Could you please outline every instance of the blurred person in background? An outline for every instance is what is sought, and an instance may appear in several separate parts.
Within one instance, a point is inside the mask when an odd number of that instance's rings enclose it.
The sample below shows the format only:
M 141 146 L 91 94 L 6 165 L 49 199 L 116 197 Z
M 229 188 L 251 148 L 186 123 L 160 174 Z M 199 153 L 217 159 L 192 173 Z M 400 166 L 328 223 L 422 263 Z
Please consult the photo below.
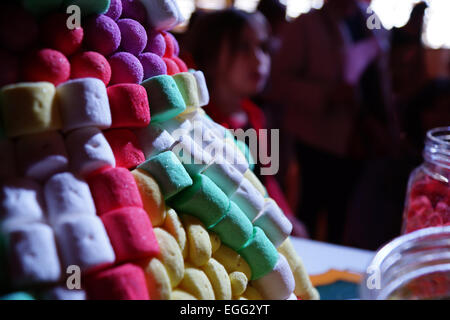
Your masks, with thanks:
M 261 93 L 265 87 L 268 79 L 271 66 L 270 46 L 271 42 L 270 27 L 264 16 L 260 12 L 250 13 L 232 8 L 214 12 L 197 14 L 186 36 L 185 49 L 191 56 L 196 68 L 204 72 L 210 92 L 211 101 L 204 109 L 210 117 L 220 124 L 231 129 L 254 129 L 258 132 L 267 128 L 267 119 L 260 107 L 252 101 L 252 98 Z M 294 225 L 293 235 L 306 236 L 305 230 L 302 224 L 296 220 L 274 176 L 260 176 L 269 194 L 279 205 Z M 258 175 L 259 171 L 257 167 L 254 171 Z
M 390 99 L 390 86 L 387 55 L 389 47 L 388 35 L 382 30 L 370 30 L 367 26 L 366 8 L 356 0 L 327 0 L 321 10 L 315 10 L 296 19 L 287 28 L 280 51 L 274 62 L 269 99 L 283 104 L 284 130 L 288 131 L 294 139 L 292 147 L 297 151 L 300 174 L 300 203 L 297 217 L 303 221 L 314 238 L 319 235 L 318 219 L 322 212 L 327 214 L 326 235 L 323 240 L 336 243 L 343 243 L 349 202 L 365 163 L 369 159 L 389 154 L 393 148 L 392 142 L 396 132 Z M 286 190 L 291 187 L 286 183 Z

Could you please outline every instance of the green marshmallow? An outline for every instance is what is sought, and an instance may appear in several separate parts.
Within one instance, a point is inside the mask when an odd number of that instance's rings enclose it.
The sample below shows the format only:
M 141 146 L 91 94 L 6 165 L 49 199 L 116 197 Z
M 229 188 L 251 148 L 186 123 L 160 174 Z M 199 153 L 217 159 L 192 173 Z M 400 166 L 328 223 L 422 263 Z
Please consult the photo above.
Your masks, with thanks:
M 187 72 L 182 72 L 172 76 L 175 81 L 180 92 L 185 102 L 186 106 L 186 110 L 189 111 L 199 107 L 200 103 L 199 100 L 197 84 L 195 77 L 191 73 Z
M 33 296 L 26 292 L 14 292 L 0 297 L 0 300 L 35 300 Z
M 66 8 L 71 5 L 76 5 L 80 7 L 81 11 L 81 15 L 84 17 L 95 14 L 103 14 L 107 12 L 109 8 L 110 4 L 110 0 L 65 0 L 64 5 Z
M 225 217 L 217 223 L 217 224 L 210 228 L 210 230 L 218 234 L 221 242 L 236 251 L 237 251 L 252 237 L 253 233 L 253 225 L 247 217 L 239 207 L 235 203 L 231 201 L 230 203 L 230 207 Z
M 191 215 L 199 219 L 204 224 L 206 228 L 209 228 L 221 220 L 227 214 L 230 204 L 230 200 L 214 182 L 207 177 L 201 174 L 199 174 L 193 178 L 193 184 L 191 187 L 187 188 L 172 198 L 169 203 L 178 213 Z
M 58 10 L 61 6 L 63 2 L 63 0 L 21 0 L 22 4 L 23 7 L 28 11 L 33 14 L 37 16 L 41 16 L 51 12 L 54 12 Z
M 148 79 L 140 84 L 146 89 L 148 96 L 151 115 L 151 123 L 158 123 L 166 121 L 176 116 L 186 110 L 186 104 L 181 93 L 180 92 L 175 81 L 171 76 L 165 75 L 160 75 Z
M 242 248 L 237 251 L 244 259 L 249 265 L 251 269 L 252 273 L 252 280 L 256 280 L 262 277 L 272 271 L 276 264 L 278 260 L 278 253 L 276 249 L 269 239 L 268 239 L 263 230 L 258 227 L 253 227 L 253 236 Z
M 155 156 L 138 166 L 138 168 L 146 171 L 152 175 L 159 185 L 163 194 L 165 200 L 169 199 L 186 188 L 192 185 L 193 181 L 179 160 L 172 151 L 166 151 Z
M 246 143 L 240 140 L 236 139 L 235 138 L 235 142 L 240 151 L 243 153 L 246 159 L 249 164 L 249 168 L 253 171 L 256 163 L 251 153 L 249 148 Z

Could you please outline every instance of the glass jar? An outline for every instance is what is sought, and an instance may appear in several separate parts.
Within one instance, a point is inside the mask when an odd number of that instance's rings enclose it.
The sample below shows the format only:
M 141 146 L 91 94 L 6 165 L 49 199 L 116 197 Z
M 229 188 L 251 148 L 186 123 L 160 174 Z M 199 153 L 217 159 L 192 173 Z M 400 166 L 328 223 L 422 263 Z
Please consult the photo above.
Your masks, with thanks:
M 450 299 L 450 226 L 421 229 L 402 236 L 395 239 L 379 250 L 372 261 L 360 286 L 361 299 L 376 300 L 397 300 Z
M 423 155 L 425 162 L 413 171 L 410 176 L 403 217 L 403 222 L 402 233 L 408 233 L 422 228 L 446 225 L 450 225 L 450 127 L 444 127 L 431 130 L 427 133 Z

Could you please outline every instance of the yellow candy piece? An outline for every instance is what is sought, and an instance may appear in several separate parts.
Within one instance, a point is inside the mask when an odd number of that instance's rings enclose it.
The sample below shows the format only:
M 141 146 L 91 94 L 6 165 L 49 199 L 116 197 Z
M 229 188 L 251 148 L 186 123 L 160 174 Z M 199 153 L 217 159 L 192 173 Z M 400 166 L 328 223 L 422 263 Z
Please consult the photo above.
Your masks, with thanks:
M 212 285 L 215 295 L 216 300 L 230 300 L 232 296 L 231 292 L 232 294 L 230 279 L 226 270 L 218 261 L 212 258 L 201 268 L 205 273 L 209 279 Z
M 246 290 L 243 295 L 243 296 L 249 300 L 263 300 L 263 298 L 259 292 L 258 290 L 253 287 L 249 285 L 248 285 Z
M 210 238 L 208 232 L 203 225 L 200 220 L 188 215 L 184 215 L 182 218 L 187 235 L 187 238 L 189 246 L 188 253 L 189 259 L 195 266 L 200 267 L 206 264 L 211 257 L 212 253 L 212 248 Z
M 195 297 L 200 300 L 214 300 L 215 296 L 214 291 L 210 282 L 208 278 L 205 273 L 201 270 L 197 269 L 191 265 L 188 264 L 186 267 L 184 276 L 179 286 L 179 287 Z
M 286 258 L 294 276 L 296 286 L 295 287 L 294 293 L 298 296 L 305 300 L 317 300 L 320 298 L 317 290 L 313 287 L 302 261 L 295 250 L 289 238 L 288 238 L 276 249 Z
M 186 259 L 188 251 L 186 232 L 178 215 L 173 209 L 169 209 L 166 213 L 166 218 L 162 227 L 167 231 L 174 237 L 178 244 L 182 252 L 183 258 Z
M 146 273 L 147 284 L 149 291 L 150 298 L 153 300 L 167 300 L 171 298 L 171 294 L 172 288 L 169 276 L 165 267 L 161 261 L 156 258 L 152 258 L 149 262 L 144 268 L 144 272 Z
M 1 89 L 0 96 L 1 99 L 0 104 L 6 135 L 9 137 L 15 137 L 30 134 L 34 134 L 49 131 L 57 130 L 62 127 L 62 123 L 58 105 L 55 98 L 55 86 L 49 82 L 25 82 L 6 86 Z
M 234 297 L 238 297 L 240 296 L 246 291 L 248 283 L 248 279 L 244 273 L 237 271 L 230 273 L 229 276 L 231 284 L 232 296 Z
M 251 279 L 251 270 L 249 266 L 245 260 L 235 251 L 225 245 L 221 245 L 217 251 L 212 255 L 216 260 L 224 266 L 228 273 L 231 273 L 235 271 L 239 271 L 245 274 L 248 279 Z
M 172 288 L 176 287 L 180 283 L 183 278 L 185 270 L 184 265 L 184 260 L 179 246 L 175 239 L 171 234 L 164 230 L 160 228 L 154 228 L 154 232 L 158 241 L 160 249 L 160 253 L 158 257 L 165 267 L 169 276 Z
M 150 174 L 143 170 L 139 169 L 136 169 L 131 172 L 134 177 L 140 193 L 143 203 L 145 211 L 148 213 L 153 226 L 153 227 L 157 227 L 161 226 L 164 222 L 166 216 L 166 212 L 165 203 L 162 193 L 158 184 Z
M 221 245 L 221 240 L 219 236 L 214 232 L 209 231 L 210 240 L 213 254 L 218 250 Z
M 171 294 L 170 299 L 171 300 L 199 300 L 196 298 L 192 295 L 180 289 L 174 289 Z
M 267 196 L 267 192 L 264 186 L 257 176 L 256 176 L 252 170 L 248 169 L 244 174 L 244 177 L 248 179 L 255 188 L 260 192 L 263 197 L 265 197 Z

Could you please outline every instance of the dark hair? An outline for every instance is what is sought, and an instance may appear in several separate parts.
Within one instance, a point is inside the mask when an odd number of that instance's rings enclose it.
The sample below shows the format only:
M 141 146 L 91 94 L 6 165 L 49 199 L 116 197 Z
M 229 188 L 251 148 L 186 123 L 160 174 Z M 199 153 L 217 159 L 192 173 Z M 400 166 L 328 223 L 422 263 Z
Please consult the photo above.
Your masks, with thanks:
M 281 21 L 285 21 L 286 17 L 287 7 L 278 0 L 261 0 L 257 6 L 257 10 L 263 14 L 267 19 L 272 26 L 273 26 Z
M 186 48 L 190 53 L 197 68 L 204 71 L 206 78 L 214 69 L 223 43 L 227 40 L 230 45 L 231 54 L 236 52 L 243 30 L 249 23 L 250 25 L 255 14 L 232 8 L 213 12 L 203 12 L 196 15 L 195 20 L 190 27 L 187 37 Z

